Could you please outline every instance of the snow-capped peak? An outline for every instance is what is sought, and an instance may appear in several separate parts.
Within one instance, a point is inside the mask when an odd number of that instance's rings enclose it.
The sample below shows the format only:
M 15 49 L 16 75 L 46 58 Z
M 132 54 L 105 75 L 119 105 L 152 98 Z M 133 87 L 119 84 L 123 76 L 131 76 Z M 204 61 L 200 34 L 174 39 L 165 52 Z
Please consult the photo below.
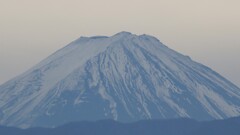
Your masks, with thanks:
M 217 119 L 240 115 L 240 89 L 218 74 L 209 68 L 191 60 L 190 58 L 170 49 L 164 45 L 155 37 L 148 35 L 137 35 L 126 32 L 121 32 L 110 37 L 102 36 L 86 37 L 82 37 L 72 42 L 65 47 L 57 51 L 23 74 L 0 86 L 0 124 L 24 127 L 35 126 L 54 126 L 77 120 L 86 120 L 113 119 L 126 122 L 144 119 L 167 118 L 188 117 L 200 120 Z
M 113 37 L 118 36 L 125 36 L 134 35 L 132 33 L 125 31 L 123 31 L 118 33 L 114 35 L 113 36 Z

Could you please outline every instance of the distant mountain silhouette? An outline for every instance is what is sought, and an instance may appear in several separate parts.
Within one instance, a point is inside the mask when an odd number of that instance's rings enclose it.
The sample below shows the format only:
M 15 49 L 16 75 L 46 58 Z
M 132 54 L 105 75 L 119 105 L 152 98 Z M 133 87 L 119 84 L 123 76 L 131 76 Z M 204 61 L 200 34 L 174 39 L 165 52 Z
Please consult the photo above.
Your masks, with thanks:
M 194 120 L 188 119 L 183 119 L 161 120 L 145 120 L 132 123 L 121 123 L 111 120 L 105 120 L 93 122 L 75 122 L 68 124 L 55 128 L 37 128 L 21 129 L 9 127 L 0 127 L 0 135 L 240 135 L 240 117 L 235 117 L 237 118 L 232 118 L 224 120 L 219 120 L 204 122 L 199 122 Z

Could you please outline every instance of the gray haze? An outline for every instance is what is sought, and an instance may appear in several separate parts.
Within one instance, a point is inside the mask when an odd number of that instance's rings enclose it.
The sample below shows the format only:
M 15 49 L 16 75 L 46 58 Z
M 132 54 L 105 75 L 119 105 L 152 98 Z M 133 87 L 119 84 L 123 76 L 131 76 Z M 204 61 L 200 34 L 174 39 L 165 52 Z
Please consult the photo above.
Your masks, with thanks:
M 195 60 L 208 66 L 215 70 L 239 86 L 240 86 L 240 52 L 240 15 L 239 0 L 180 0 L 100 0 L 43 0 L 39 1 L 31 0 L 0 0 L 0 84 L 25 71 L 58 49 L 80 36 L 106 35 L 109 36 L 121 31 L 129 31 L 136 34 L 141 34 L 145 33 L 159 38 L 164 44 L 177 51 L 190 56 Z

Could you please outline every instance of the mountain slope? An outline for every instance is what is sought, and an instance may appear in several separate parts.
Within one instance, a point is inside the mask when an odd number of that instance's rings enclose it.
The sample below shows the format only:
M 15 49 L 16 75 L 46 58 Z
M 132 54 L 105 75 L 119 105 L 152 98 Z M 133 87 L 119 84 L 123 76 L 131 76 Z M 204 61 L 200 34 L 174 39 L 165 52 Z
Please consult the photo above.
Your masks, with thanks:
M 159 40 L 151 36 L 145 35 L 138 36 L 126 32 L 122 32 L 110 37 L 82 37 L 47 58 L 25 73 L 0 86 L 0 109 L 0 124 L 7 125 L 24 127 L 35 126 L 43 126 L 50 127 L 60 125 L 68 122 L 82 120 L 89 120 L 112 119 L 127 122 L 145 119 L 168 118 L 188 117 L 199 120 L 220 119 L 240 115 L 240 89 L 230 82 L 209 68 L 193 61 L 188 57 L 180 54 L 162 44 Z
M 68 134 L 75 135 L 81 134 L 88 135 L 150 135 L 148 134 L 155 135 L 229 135 L 227 134 L 234 135 L 240 135 L 240 121 L 239 117 L 237 118 L 233 118 L 225 120 L 221 120 L 201 122 L 189 119 L 183 119 L 161 120 L 144 120 L 132 123 L 120 123 L 115 121 L 109 120 L 105 120 L 93 122 L 76 122 L 68 124 L 55 128 L 31 128 L 23 130 L 15 128 L 5 127 L 0 127 L 0 134 L 7 135 L 70 135 Z

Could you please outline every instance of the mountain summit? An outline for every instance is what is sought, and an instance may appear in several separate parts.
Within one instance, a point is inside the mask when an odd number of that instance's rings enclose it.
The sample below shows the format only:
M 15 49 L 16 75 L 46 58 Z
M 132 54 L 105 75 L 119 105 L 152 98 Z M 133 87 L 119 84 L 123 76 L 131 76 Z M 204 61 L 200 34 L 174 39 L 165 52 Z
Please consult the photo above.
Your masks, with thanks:
M 74 41 L 65 47 L 59 50 L 26 72 L 0 86 L 0 124 L 9 126 L 28 127 L 40 126 L 49 127 L 57 126 L 68 122 L 84 120 L 92 121 L 104 119 L 113 119 L 118 121 L 127 122 L 145 119 L 154 119 L 186 117 L 201 120 L 220 119 L 240 115 L 240 89 L 230 82 L 209 68 L 203 65 L 193 61 L 190 58 L 170 49 L 161 43 L 157 38 L 147 35 L 136 35 L 126 32 L 122 32 L 110 37 L 101 36 L 87 37 L 82 37 Z

